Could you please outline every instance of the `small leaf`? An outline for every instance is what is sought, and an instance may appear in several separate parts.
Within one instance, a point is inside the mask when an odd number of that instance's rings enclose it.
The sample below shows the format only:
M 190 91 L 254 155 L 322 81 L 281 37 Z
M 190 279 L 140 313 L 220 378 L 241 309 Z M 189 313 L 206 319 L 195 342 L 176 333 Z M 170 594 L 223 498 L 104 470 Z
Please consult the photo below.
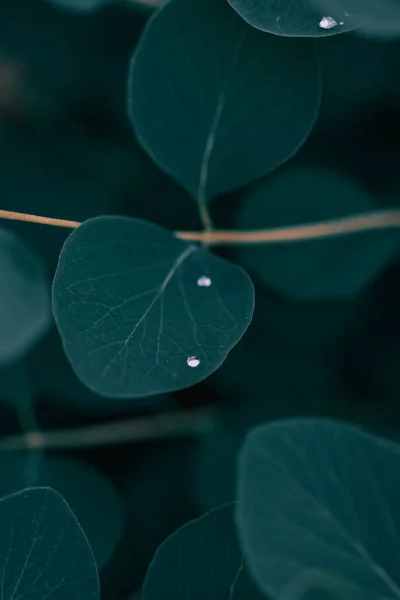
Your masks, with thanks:
M 344 10 L 335 6 L 325 15 L 319 7 L 314 5 L 313 0 L 269 0 L 228 0 L 229 4 L 235 9 L 242 18 L 255 28 L 280 36 L 311 37 L 318 37 L 342 33 L 355 28 L 354 22 L 350 21 Z
M 239 247 L 236 253 L 241 262 L 263 282 L 296 299 L 311 300 L 350 298 L 369 285 L 394 257 L 399 249 L 399 240 L 397 231 L 390 229 L 367 230 L 338 236 L 325 236 L 322 227 L 320 236 L 279 243 Z M 236 219 L 236 227 L 240 229 L 254 229 L 299 226 L 339 219 L 376 211 L 377 207 L 371 195 L 356 184 L 332 172 L 314 169 L 299 169 L 289 168 L 271 179 L 260 183 L 243 198 L 243 207 Z
M 96 560 L 99 570 L 110 558 L 122 534 L 122 507 L 116 492 L 107 478 L 96 471 L 88 464 L 81 460 L 50 457 L 35 453 L 4 453 L 0 454 L 0 497 L 8 495 L 27 487 L 36 487 L 49 486 L 61 494 L 69 504 L 76 515 L 88 539 Z
M 250 569 L 261 587 L 276 599 L 287 585 L 306 571 L 313 570 L 337 582 L 343 592 L 350 592 L 354 600 L 391 600 L 400 597 L 400 515 L 398 509 L 400 497 L 400 450 L 397 445 L 362 432 L 354 427 L 327 420 L 292 419 L 258 427 L 249 435 L 242 449 L 239 464 L 237 521 Z
M 252 283 L 242 270 L 196 246 L 187 244 L 160 227 L 140 220 L 115 217 L 105 217 L 87 221 L 71 234 L 62 250 L 53 288 L 54 315 L 62 337 L 66 354 L 79 378 L 91 389 L 99 394 L 120 397 L 138 397 L 178 390 L 198 383 L 219 367 L 232 347 L 239 341 L 251 320 L 254 304 Z
M 2 533 L 0 537 L 0 586 L 4 599 L 17 600 L 100 600 L 98 577 L 94 560 L 90 547 L 78 522 L 67 504 L 59 494 L 50 488 L 31 488 L 9 496 L 0 500 L 0 524 Z
M 129 85 L 129 112 L 139 140 L 158 165 L 176 179 L 197 199 L 203 201 L 241 186 L 273 169 L 290 158 L 305 141 L 317 117 L 320 99 L 320 78 L 314 43 L 310 40 L 284 40 L 271 36 L 266 36 L 247 25 L 228 5 L 225 0 L 171 0 L 151 19 L 132 61 Z
M 148 570 L 144 586 L 144 600 L 163 600 L 167 599 L 182 600 L 203 600 L 207 599 L 218 600 L 266 600 L 266 596 L 259 591 L 249 577 L 237 539 L 233 517 L 233 505 L 230 504 L 211 511 L 203 516 L 183 526 L 168 538 L 159 548 Z
M 52 319 L 49 286 L 43 262 L 34 250 L 16 235 L 0 227 L 0 363 L 5 364 L 15 362 L 28 352 L 31 348 L 44 334 L 49 327 Z

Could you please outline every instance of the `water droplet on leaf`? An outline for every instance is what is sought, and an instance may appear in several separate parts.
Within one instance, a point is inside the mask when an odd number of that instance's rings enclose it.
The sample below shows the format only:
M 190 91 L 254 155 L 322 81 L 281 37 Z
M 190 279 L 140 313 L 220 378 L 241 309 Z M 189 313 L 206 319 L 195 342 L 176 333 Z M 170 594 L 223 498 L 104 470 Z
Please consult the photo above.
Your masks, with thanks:
M 200 363 L 200 360 L 194 356 L 192 356 L 188 358 L 187 361 L 188 366 L 193 368 L 197 367 Z
M 323 17 L 320 21 L 319 23 L 319 27 L 323 29 L 331 29 L 337 26 L 337 22 L 331 17 Z
M 210 278 L 206 276 L 201 276 L 197 281 L 197 285 L 200 287 L 210 287 L 212 283 L 212 282 Z

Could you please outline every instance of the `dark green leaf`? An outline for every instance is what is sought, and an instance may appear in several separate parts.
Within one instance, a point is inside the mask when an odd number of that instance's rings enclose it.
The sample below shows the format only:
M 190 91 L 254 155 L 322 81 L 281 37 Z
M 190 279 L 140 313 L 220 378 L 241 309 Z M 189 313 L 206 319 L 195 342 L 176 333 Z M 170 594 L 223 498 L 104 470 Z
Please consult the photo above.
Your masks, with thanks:
M 353 427 L 328 420 L 297 420 L 293 419 L 255 428 L 248 437 L 241 452 L 239 467 L 237 521 L 251 571 L 263 589 L 275 598 L 283 591 L 286 585 L 306 571 L 311 569 L 335 580 L 355 600 L 385 600 L 400 598 L 400 515 L 398 508 L 400 497 L 400 451 L 398 446 L 362 432 Z
M 261 600 L 266 598 L 256 587 L 248 575 L 241 550 L 238 544 L 233 517 L 233 505 L 230 504 L 209 512 L 203 516 L 185 525 L 168 538 L 159 548 L 148 570 L 144 586 L 144 600 L 163 600 L 167 599 L 182 600 L 228 600 Z
M 88 464 L 78 460 L 49 457 L 34 453 L 4 453 L 0 454 L 0 497 L 8 495 L 28 487 L 51 487 L 61 494 L 69 504 L 76 515 L 88 539 L 96 560 L 97 567 L 101 568 L 110 558 L 122 534 L 122 508 L 118 497 L 114 489 L 105 476 L 101 475 Z
M 122 397 L 147 396 L 188 387 L 202 380 L 219 367 L 232 347 L 238 342 L 251 320 L 254 304 L 252 283 L 242 270 L 196 246 L 181 241 L 166 230 L 140 220 L 104 217 L 87 221 L 71 234 L 62 250 L 53 288 L 53 302 L 55 318 L 63 339 L 65 351 L 77 375 L 89 388 L 101 394 Z
M 17 236 L 1 227 L 0 232 L 0 363 L 7 363 L 14 362 L 21 358 L 45 332 L 51 323 L 51 315 L 50 292 L 44 265 L 36 252 Z
M 228 0 L 231 6 L 250 24 L 260 30 L 281 36 L 312 37 L 318 37 L 342 33 L 354 28 L 354 24 L 348 17 L 343 9 L 334 6 L 328 14 L 323 12 L 313 4 L 313 0 L 269 0 Z
M 50 488 L 31 488 L 0 500 L 0 565 L 2 598 L 12 600 L 99 600 L 100 596 L 98 577 L 94 560 L 89 544 L 78 522 L 67 504 L 59 494 Z
M 352 297 L 374 280 L 396 254 L 400 246 L 397 231 L 388 229 L 366 230 L 362 232 L 325 238 L 322 230 L 320 238 L 237 248 L 237 255 L 246 267 L 266 283 L 284 293 L 301 300 L 316 300 Z M 360 214 L 367 214 L 376 211 L 378 207 L 369 193 L 362 189 L 355 183 L 331 172 L 308 169 L 301 170 L 291 168 L 281 172 L 275 177 L 259 184 L 243 199 L 243 207 L 236 220 L 236 226 L 241 229 L 273 228 L 318 223 L 322 221 L 335 220 Z
M 282 40 L 274 36 L 266 36 L 249 26 L 222 0 L 171 0 L 152 19 L 133 58 L 129 86 L 129 111 L 138 138 L 158 165 L 181 183 L 196 198 L 202 201 L 241 186 L 275 168 L 293 155 L 306 139 L 317 117 L 320 99 L 320 79 L 314 44 L 311 40 Z

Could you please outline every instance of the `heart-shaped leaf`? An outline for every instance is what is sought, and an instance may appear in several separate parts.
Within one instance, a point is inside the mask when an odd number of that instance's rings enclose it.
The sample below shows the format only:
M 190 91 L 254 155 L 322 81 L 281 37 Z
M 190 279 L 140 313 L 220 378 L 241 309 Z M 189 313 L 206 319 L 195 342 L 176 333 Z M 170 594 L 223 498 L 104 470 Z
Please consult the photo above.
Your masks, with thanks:
M 264 35 L 247 24 L 222 0 L 171 0 L 151 19 L 132 61 L 129 85 L 129 112 L 138 138 L 157 164 L 177 180 L 200 202 L 241 186 L 273 169 L 291 157 L 305 141 L 317 117 L 320 100 L 320 79 L 314 43 L 310 40 L 286 40 Z
M 103 217 L 87 221 L 72 233 L 62 250 L 53 288 L 54 315 L 63 340 L 66 353 L 78 377 L 90 388 L 100 394 L 121 397 L 147 396 L 185 388 L 202 380 L 219 367 L 232 347 L 238 342 L 251 321 L 254 303 L 252 282 L 241 269 L 197 246 L 186 243 L 160 227 L 143 221 L 119 217 Z
M 239 465 L 237 520 L 250 570 L 262 588 L 274 598 L 278 598 L 288 584 L 311 569 L 337 582 L 338 588 L 355 600 L 393 600 L 400 597 L 400 514 L 398 510 L 400 498 L 400 448 L 394 444 L 362 432 L 354 427 L 329 420 L 315 419 L 292 419 L 258 427 L 251 432 L 242 448 Z

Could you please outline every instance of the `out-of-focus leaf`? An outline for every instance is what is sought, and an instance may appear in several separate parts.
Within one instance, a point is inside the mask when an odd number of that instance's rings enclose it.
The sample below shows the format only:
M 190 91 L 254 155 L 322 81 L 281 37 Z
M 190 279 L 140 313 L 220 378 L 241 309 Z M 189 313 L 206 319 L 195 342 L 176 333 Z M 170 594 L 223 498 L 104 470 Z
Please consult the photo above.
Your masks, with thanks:
M 245 565 L 242 552 L 239 546 L 233 516 L 233 505 L 228 505 L 212 511 L 185 525 L 169 537 L 158 549 L 147 573 L 143 592 L 144 600 L 162 600 L 166 598 L 201 600 L 206 598 L 216 600 L 266 600 L 266 596 L 261 593 L 250 578 Z
M 50 297 L 50 287 L 44 265 L 36 252 L 17 236 L 6 229 L 1 227 L 0 232 L 0 363 L 11 363 L 16 361 L 29 351 L 32 346 L 41 338 L 49 327 L 52 319 Z
M 36 452 L 30 453 L 1 452 L 0 457 L 0 497 L 14 493 L 28 487 L 51 487 L 61 494 L 72 508 L 88 539 L 96 560 L 97 567 L 101 568 L 110 558 L 122 534 L 123 526 L 121 503 L 113 487 L 106 477 L 95 470 L 87 463 L 69 458 L 48 457 Z
M 306 139 L 317 117 L 320 98 L 320 79 L 314 44 L 309 40 L 282 40 L 274 36 L 266 36 L 246 24 L 228 5 L 225 0 L 171 0 L 151 20 L 132 60 L 129 85 L 129 113 L 139 140 L 158 165 L 176 179 L 198 200 L 203 201 L 241 186 L 275 168 L 293 155 Z
M 289 583 L 306 571 L 311 569 L 337 580 L 339 585 L 356 600 L 385 600 L 400 597 L 400 560 L 399 543 L 400 521 L 397 508 L 400 495 L 400 451 L 397 445 L 362 432 L 356 428 L 333 421 L 317 419 L 301 420 L 292 419 L 258 427 L 251 432 L 242 449 L 239 462 L 237 520 L 249 568 L 263 590 L 277 598 Z
M 47 488 L 31 488 L 6 497 L 0 500 L 0 523 L 2 534 L 0 538 L 0 567 L 2 596 L 11 600 L 23 599 L 36 600 L 100 600 L 99 582 L 94 558 L 87 540 L 76 518 L 63 498 L 54 490 Z
M 299 233 L 299 238 L 293 241 L 238 247 L 236 253 L 242 263 L 263 282 L 296 299 L 303 300 L 316 300 L 348 298 L 358 293 L 372 282 L 397 254 L 400 246 L 398 232 L 394 229 L 371 229 L 343 235 L 327 236 L 323 227 L 313 236 L 308 233 L 307 226 L 333 220 L 338 220 L 357 215 L 367 215 L 379 209 L 369 193 L 358 186 L 355 182 L 348 180 L 333 172 L 313 169 L 290 169 L 256 185 L 243 199 L 243 206 L 235 221 L 238 229 L 253 229 L 298 226 L 305 226 Z

